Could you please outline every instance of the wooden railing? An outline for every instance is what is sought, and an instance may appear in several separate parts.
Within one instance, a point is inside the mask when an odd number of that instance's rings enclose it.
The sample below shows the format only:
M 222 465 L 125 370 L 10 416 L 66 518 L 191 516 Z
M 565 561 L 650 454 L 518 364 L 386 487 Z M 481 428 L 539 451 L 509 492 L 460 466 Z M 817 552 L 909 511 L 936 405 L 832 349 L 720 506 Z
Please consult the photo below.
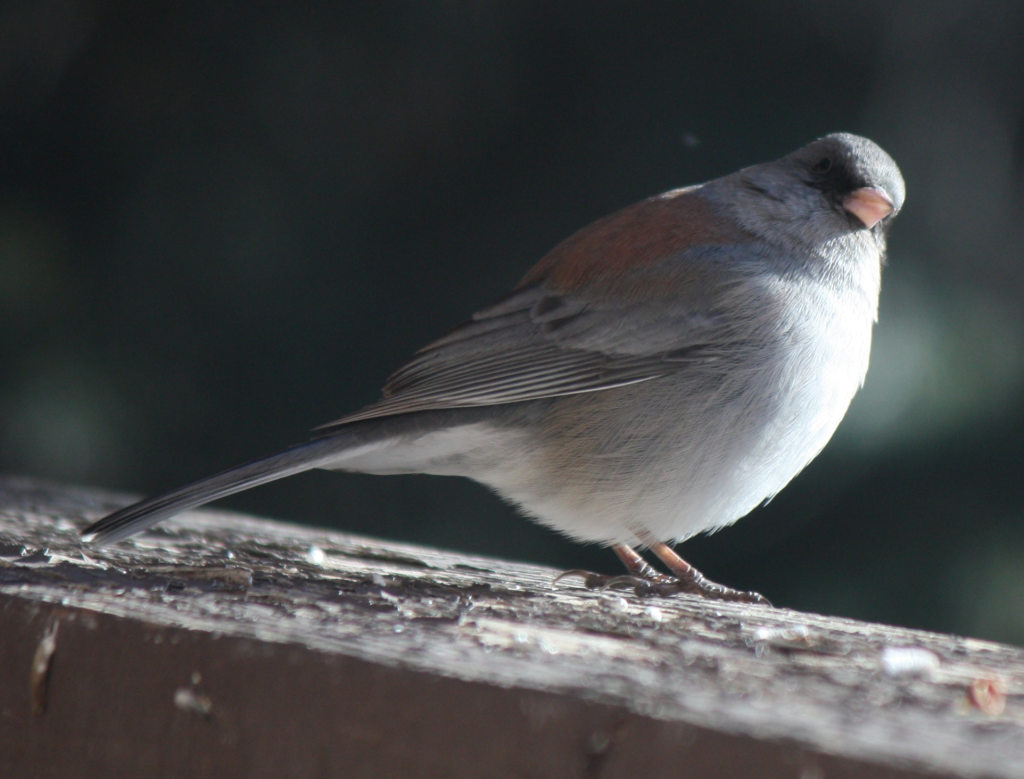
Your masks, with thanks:
M 362 538 L 213 511 L 193 512 L 129 542 L 99 550 L 82 546 L 76 532 L 88 522 L 125 501 L 108 494 L 9 478 L 0 480 L 0 776 L 406 776 L 811 777 L 1024 776 L 1024 649 L 999 644 L 758 606 L 711 602 L 688 596 L 642 598 L 631 592 L 586 590 L 575 580 L 553 584 L 556 570 Z

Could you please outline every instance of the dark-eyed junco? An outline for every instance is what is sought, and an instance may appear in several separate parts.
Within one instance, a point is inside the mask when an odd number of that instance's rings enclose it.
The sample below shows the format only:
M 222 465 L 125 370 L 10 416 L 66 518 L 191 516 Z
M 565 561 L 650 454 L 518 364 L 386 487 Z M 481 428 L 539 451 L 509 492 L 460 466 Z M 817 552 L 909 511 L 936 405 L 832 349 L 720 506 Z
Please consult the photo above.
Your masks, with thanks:
M 577 540 L 611 545 L 634 576 L 717 598 L 760 599 L 708 581 L 666 545 L 731 524 L 783 488 L 827 444 L 866 375 L 888 225 L 904 201 L 904 183 L 896 163 L 870 139 L 842 133 L 825 136 L 780 159 L 637 203 L 576 232 L 546 255 L 505 299 L 475 314 L 469 322 L 427 346 L 389 378 L 380 401 L 318 429 L 311 441 L 127 507 L 96 522 L 84 531 L 88 539 L 102 544 L 124 538 L 176 513 L 261 484 L 315 468 L 383 474 L 424 473 L 467 476 L 489 486 L 533 518 Z M 676 577 L 659 575 L 632 547 L 649 547 Z

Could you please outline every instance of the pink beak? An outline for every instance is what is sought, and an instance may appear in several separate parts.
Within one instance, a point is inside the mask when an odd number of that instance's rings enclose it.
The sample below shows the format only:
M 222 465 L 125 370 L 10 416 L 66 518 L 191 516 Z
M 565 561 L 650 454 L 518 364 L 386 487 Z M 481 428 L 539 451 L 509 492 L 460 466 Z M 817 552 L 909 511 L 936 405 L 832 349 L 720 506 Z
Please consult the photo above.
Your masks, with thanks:
M 843 204 L 844 209 L 858 218 L 867 229 L 874 227 L 878 222 L 893 212 L 894 207 L 890 199 L 877 189 L 870 187 L 862 187 L 852 192 L 844 199 Z

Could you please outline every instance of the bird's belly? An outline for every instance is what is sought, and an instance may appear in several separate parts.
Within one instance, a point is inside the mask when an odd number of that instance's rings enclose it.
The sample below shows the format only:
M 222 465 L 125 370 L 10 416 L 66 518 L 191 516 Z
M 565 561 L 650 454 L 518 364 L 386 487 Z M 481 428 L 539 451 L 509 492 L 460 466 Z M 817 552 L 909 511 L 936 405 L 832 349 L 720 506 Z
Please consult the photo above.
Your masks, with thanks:
M 684 374 L 607 391 L 556 399 L 528 434 L 508 440 L 511 457 L 471 475 L 490 486 L 544 524 L 581 541 L 638 543 L 650 538 L 675 542 L 732 523 L 778 492 L 818 454 L 832 436 L 865 374 L 867 347 L 853 350 L 816 349 L 745 377 L 734 371 L 696 383 Z

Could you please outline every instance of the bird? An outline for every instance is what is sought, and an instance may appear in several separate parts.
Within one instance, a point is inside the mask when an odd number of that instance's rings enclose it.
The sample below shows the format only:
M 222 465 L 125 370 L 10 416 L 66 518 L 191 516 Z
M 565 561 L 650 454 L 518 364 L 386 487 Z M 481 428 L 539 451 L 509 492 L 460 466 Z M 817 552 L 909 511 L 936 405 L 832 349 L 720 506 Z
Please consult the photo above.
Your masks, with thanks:
M 777 494 L 826 446 L 866 377 L 890 224 L 903 206 L 906 185 L 895 161 L 874 141 L 846 132 L 821 137 L 786 155 L 715 179 L 656 195 L 597 220 L 568 237 L 539 260 L 505 298 L 474 313 L 467 322 L 422 348 L 386 380 L 380 400 L 314 430 L 306 442 L 120 509 L 82 530 L 86 544 L 113 543 L 175 514 L 262 484 L 313 469 L 386 474 L 421 473 L 470 477 L 490 488 L 531 518 L 577 541 L 609 546 L 627 567 L 624 577 L 604 577 L 580 571 L 589 587 L 626 580 L 659 592 L 683 592 L 732 601 L 766 602 L 763 596 L 712 582 L 675 552 L 673 545 L 732 524 Z M 659 572 L 638 550 L 651 552 L 669 572 Z

